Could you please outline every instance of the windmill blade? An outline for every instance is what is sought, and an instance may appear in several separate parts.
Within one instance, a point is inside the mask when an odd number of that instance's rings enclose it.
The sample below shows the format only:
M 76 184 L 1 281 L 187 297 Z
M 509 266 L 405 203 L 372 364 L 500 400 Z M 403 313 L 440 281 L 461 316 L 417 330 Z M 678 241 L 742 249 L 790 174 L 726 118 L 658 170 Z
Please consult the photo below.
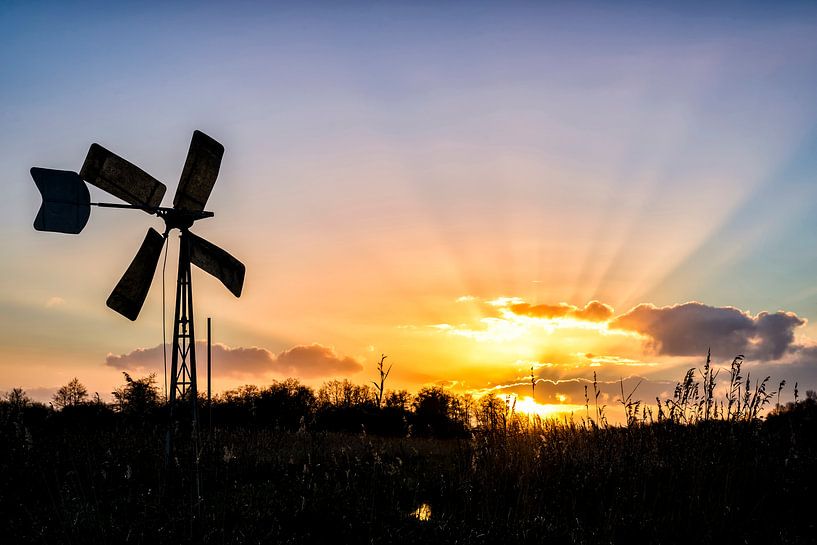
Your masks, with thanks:
M 188 232 L 190 239 L 190 259 L 193 264 L 217 278 L 237 297 L 241 295 L 245 273 L 245 266 L 239 261 L 224 250 L 197 235 Z
M 204 133 L 196 130 L 193 135 L 183 171 L 173 202 L 174 208 L 190 211 L 203 211 L 217 178 L 224 150 L 223 146 L 218 142 Z
M 134 206 L 145 208 L 151 214 L 152 210 L 159 206 L 166 191 L 166 186 L 136 166 L 106 149 L 95 142 L 90 148 L 79 175 L 88 182 Z
M 42 196 L 43 201 L 34 222 L 34 228 L 39 231 L 58 232 L 70 234 L 77 234 L 81 232 L 87 223 L 90 213 L 90 195 L 86 185 L 76 172 L 33 167 L 30 171 L 33 179 Z
M 108 298 L 106 305 L 132 321 L 137 318 L 148 293 L 165 241 L 164 237 L 155 230 L 150 228 L 140 248 L 126 271 Z

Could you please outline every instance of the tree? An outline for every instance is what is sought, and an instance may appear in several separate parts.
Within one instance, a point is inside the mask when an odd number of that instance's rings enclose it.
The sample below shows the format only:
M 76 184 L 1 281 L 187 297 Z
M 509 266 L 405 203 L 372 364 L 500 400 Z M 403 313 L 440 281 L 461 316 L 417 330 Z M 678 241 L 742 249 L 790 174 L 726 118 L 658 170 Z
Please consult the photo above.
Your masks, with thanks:
M 237 404 L 251 403 L 253 400 L 257 399 L 260 394 L 260 389 L 255 385 L 247 384 L 231 390 L 225 391 L 221 397 L 223 402 Z
M 50 410 L 43 404 L 32 400 L 23 389 L 18 387 L 11 390 L 0 396 L 0 428 L 6 421 L 14 421 L 28 425 L 35 423 L 42 423 Z M 3 431 L 0 429 L 0 445 L 3 441 Z M 24 427 L 16 427 L 17 432 L 24 432 Z
M 311 388 L 300 383 L 297 379 L 289 378 L 282 382 L 276 381 L 260 392 L 257 402 L 259 420 L 263 423 L 290 430 L 295 431 L 310 418 L 313 412 L 315 403 L 315 395 Z
M 53 403 L 56 408 L 62 409 L 84 403 L 88 395 L 87 389 L 74 377 L 68 384 L 61 387 L 53 397 Z
M 411 394 L 406 390 L 389 391 L 385 397 L 385 408 L 393 408 L 403 410 L 408 410 L 411 402 Z
M 317 401 L 315 409 L 315 424 L 318 429 L 337 431 L 359 432 L 363 429 L 370 429 L 377 416 L 376 397 L 375 391 L 371 386 L 353 384 L 347 378 L 342 381 L 334 380 L 325 382 L 317 392 Z
M 18 387 L 19 388 L 14 388 L 10 391 L 6 393 L 4 401 L 13 409 L 17 410 L 21 410 L 30 405 L 31 405 L 32 401 L 28 396 L 23 389 Z
M 342 380 L 344 381 L 333 380 L 324 383 L 318 391 L 317 398 L 319 404 L 325 406 L 343 407 L 344 408 L 364 406 L 374 404 L 375 400 L 375 394 L 369 386 L 365 385 L 356 385 L 352 383 L 347 379 Z
M 112 392 L 121 412 L 129 413 L 142 414 L 149 412 L 157 407 L 160 402 L 160 396 L 159 391 L 155 383 L 155 373 L 150 374 L 149 376 L 138 379 L 133 379 L 127 372 L 123 372 L 126 384 Z
M 440 387 L 427 387 L 420 390 L 415 398 L 413 405 L 414 411 L 413 420 L 415 432 L 419 435 L 431 435 L 439 437 L 448 437 L 465 433 L 465 425 L 458 417 L 462 413 L 460 399 Z
M 473 423 L 475 402 L 472 394 L 468 393 L 460 396 L 460 411 L 459 419 L 467 429 L 471 428 Z
M 500 429 L 505 421 L 506 417 L 507 406 L 505 402 L 491 392 L 482 396 L 479 400 L 479 404 L 476 417 L 479 424 L 482 428 L 488 431 L 496 431 Z

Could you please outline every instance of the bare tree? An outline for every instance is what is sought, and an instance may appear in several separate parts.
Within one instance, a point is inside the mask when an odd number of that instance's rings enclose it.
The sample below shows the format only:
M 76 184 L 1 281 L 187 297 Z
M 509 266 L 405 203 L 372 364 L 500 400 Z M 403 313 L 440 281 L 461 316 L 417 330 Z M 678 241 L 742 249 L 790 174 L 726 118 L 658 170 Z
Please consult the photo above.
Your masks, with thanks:
M 367 385 L 356 385 L 352 383 L 347 379 L 342 380 L 344 381 L 333 380 L 324 383 L 318 391 L 317 396 L 318 405 L 341 407 L 347 408 L 369 404 L 374 402 L 375 393 L 372 388 Z
M 384 395 L 385 382 L 391 370 L 392 366 L 384 371 L 384 363 L 387 356 L 381 353 L 381 359 L 377 365 L 377 369 L 379 373 L 379 383 L 375 381 L 372 381 L 376 390 L 375 394 L 376 398 L 377 407 L 380 408 Z
M 78 405 L 84 402 L 88 396 L 87 390 L 84 385 L 81 384 L 75 376 L 68 384 L 61 387 L 53 397 L 54 406 L 60 409 L 67 407 Z
M 20 410 L 32 404 L 32 400 L 27 395 L 23 389 L 18 387 L 13 389 L 5 394 L 4 402 L 14 409 Z

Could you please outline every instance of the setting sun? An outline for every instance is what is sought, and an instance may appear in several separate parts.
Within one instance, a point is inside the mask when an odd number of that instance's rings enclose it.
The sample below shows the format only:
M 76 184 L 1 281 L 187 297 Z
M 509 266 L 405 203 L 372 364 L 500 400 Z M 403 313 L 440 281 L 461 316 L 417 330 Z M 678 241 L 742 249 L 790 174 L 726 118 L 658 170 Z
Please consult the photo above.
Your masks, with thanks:
M 579 420 L 585 411 L 585 406 L 583 405 L 564 403 L 566 396 L 557 394 L 558 403 L 554 404 L 539 404 L 529 397 L 514 398 L 510 403 L 518 413 L 528 416 L 535 416 L 544 419 L 554 419 L 558 420 L 575 418 L 575 420 Z

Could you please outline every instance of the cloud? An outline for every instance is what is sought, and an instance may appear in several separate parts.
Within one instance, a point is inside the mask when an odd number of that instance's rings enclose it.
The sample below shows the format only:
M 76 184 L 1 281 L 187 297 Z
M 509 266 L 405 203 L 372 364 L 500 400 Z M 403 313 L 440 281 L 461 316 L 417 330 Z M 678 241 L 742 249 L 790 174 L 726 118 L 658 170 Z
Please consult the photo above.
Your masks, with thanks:
M 62 306 L 65 304 L 65 300 L 61 297 L 57 296 L 53 296 L 48 299 L 45 304 L 46 308 L 52 308 Z
M 590 367 L 599 367 L 605 365 L 632 367 L 656 367 L 660 364 L 656 362 L 647 362 L 636 359 L 613 355 L 597 355 L 590 353 L 588 353 L 583 356 L 590 362 Z
M 487 304 L 494 307 L 506 307 L 510 305 L 520 304 L 524 303 L 524 300 L 518 297 L 509 297 L 503 296 L 487 301 Z
M 216 343 L 212 348 L 212 357 L 214 369 L 218 371 L 233 375 L 261 375 L 271 372 L 278 372 L 278 367 L 275 360 L 275 355 L 266 349 L 257 347 L 231 347 Z M 206 344 L 200 341 L 197 345 L 197 355 L 201 358 L 206 358 Z
M 155 347 L 149 348 L 138 348 L 126 354 L 117 355 L 109 353 L 106 358 L 105 365 L 118 369 L 144 372 L 149 371 L 154 371 L 160 366 L 163 359 L 162 344 Z M 167 353 L 168 365 L 171 357 L 171 347 L 167 346 Z
M 598 301 L 591 301 L 581 308 L 565 303 L 560 303 L 557 305 L 542 304 L 538 305 L 532 305 L 522 302 L 518 302 L 509 306 L 508 309 L 516 315 L 550 319 L 563 317 L 586 321 L 599 322 L 607 321 L 613 314 L 613 308 L 605 304 Z
M 276 361 L 279 367 L 287 369 L 283 374 L 298 374 L 302 376 L 323 376 L 329 374 L 349 374 L 358 372 L 363 369 L 362 365 L 351 357 L 340 357 L 330 348 L 316 343 L 308 346 L 296 346 L 278 354 Z
M 817 346 L 811 345 L 796 346 L 792 352 L 791 357 L 779 362 L 765 362 L 752 366 L 752 362 L 748 362 L 747 368 L 751 370 L 753 377 L 760 377 L 771 376 L 772 382 L 777 383 L 781 380 L 786 380 L 788 385 L 786 389 L 788 398 L 792 396 L 795 383 L 799 383 L 800 397 L 804 397 L 804 392 L 810 389 L 817 390 Z
M 623 388 L 625 396 L 632 394 L 632 399 L 654 404 L 656 397 L 666 398 L 671 395 L 676 383 L 672 381 L 653 380 L 637 376 L 631 376 L 618 380 L 597 380 L 596 387 L 600 393 L 599 404 L 617 405 Z M 562 403 L 584 405 L 589 397 L 591 405 L 595 404 L 593 379 L 581 378 L 571 378 L 558 380 L 542 379 L 537 379 L 535 394 L 537 402 L 543 404 L 553 404 Z M 498 396 L 513 395 L 522 397 L 531 396 L 531 384 L 528 380 L 507 383 L 494 386 L 489 389 L 478 392 L 479 394 L 491 392 Z
M 587 303 L 583 309 L 575 310 L 570 314 L 575 318 L 587 321 L 595 321 L 599 322 L 606 321 L 613 316 L 613 308 L 610 306 L 598 301 L 592 301 Z
M 236 376 L 260 376 L 272 374 L 309 378 L 325 376 L 354 374 L 362 370 L 362 365 L 353 358 L 338 355 L 332 348 L 317 344 L 295 346 L 276 355 L 267 349 L 256 347 L 231 347 L 219 343 L 212 345 L 212 357 L 215 372 Z M 126 354 L 109 354 L 106 358 L 105 365 L 118 369 L 143 372 L 157 372 L 163 368 L 163 357 L 162 344 L 149 348 L 138 348 Z M 204 342 L 197 342 L 197 351 L 198 363 L 206 360 L 206 346 Z M 170 365 L 172 346 L 167 346 L 168 365 Z
M 798 349 L 794 342 L 794 329 L 805 324 L 805 320 L 790 312 L 779 311 L 774 313 L 762 312 L 755 316 L 734 307 L 715 307 L 696 302 L 690 302 L 661 308 L 651 304 L 641 304 L 611 321 L 608 327 L 636 332 L 650 337 L 651 348 L 659 354 L 673 356 L 703 355 L 711 347 L 713 354 L 723 357 L 731 357 L 738 354 L 762 360 L 779 360 L 785 353 Z
M 545 304 L 535 305 L 531 305 L 527 303 L 518 303 L 510 305 L 509 310 L 517 315 L 520 315 L 539 318 L 556 318 L 563 317 L 571 311 L 577 308 L 561 302 L 559 305 L 549 305 Z

